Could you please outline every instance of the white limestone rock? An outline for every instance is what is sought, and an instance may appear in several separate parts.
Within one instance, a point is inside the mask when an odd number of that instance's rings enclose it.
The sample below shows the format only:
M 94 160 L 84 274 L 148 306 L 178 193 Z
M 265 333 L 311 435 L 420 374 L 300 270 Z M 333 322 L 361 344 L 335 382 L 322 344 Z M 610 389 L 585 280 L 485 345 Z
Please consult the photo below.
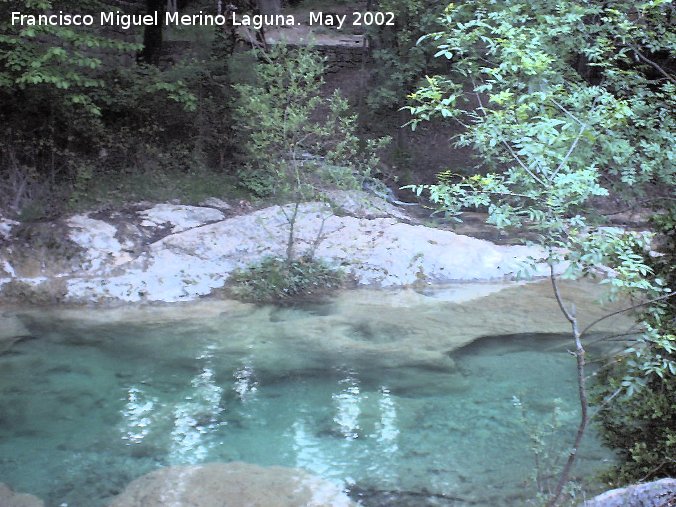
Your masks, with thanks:
M 151 208 L 138 213 L 143 220 L 140 226 L 149 227 L 155 227 L 165 224 L 169 224 L 172 233 L 178 233 L 186 230 L 222 220 L 224 216 L 222 212 L 211 207 L 200 207 L 184 205 L 168 204 L 157 204 Z
M 300 255 L 312 247 L 321 230 L 322 238 L 315 255 L 337 266 L 342 266 L 363 285 L 395 286 L 426 282 L 500 280 L 510 277 L 520 269 L 520 263 L 527 257 L 539 257 L 543 254 L 536 248 L 520 246 L 503 246 L 441 230 L 401 223 L 395 218 L 368 219 L 333 215 L 327 203 L 308 203 L 300 206 L 296 226 L 296 253 Z M 116 273 L 106 270 L 92 271 L 85 277 L 75 275 L 68 281 L 69 295 L 76 300 L 95 300 L 100 297 L 132 302 L 142 300 L 173 302 L 194 299 L 224 285 L 229 275 L 236 269 L 258 261 L 267 256 L 284 256 L 289 225 L 281 207 L 274 206 L 247 214 L 184 230 L 167 236 L 150 245 L 147 251 L 128 262 Z M 120 244 L 113 240 L 112 230 L 92 220 L 95 232 L 103 230 L 91 239 L 90 258 L 99 259 L 104 255 L 102 248 L 108 240 L 110 251 L 119 255 Z M 175 207 L 171 205 L 153 206 L 151 215 L 160 221 L 155 211 Z M 186 228 L 189 222 L 184 222 L 173 227 Z M 292 210 L 289 204 L 285 209 L 288 216 Z
M 16 273 L 13 267 L 10 263 L 8 259 L 0 258 L 0 274 L 9 276 L 10 277 L 16 277 Z
M 648 483 L 634 485 L 608 491 L 589 500 L 584 502 L 581 507 L 665 507 L 676 505 L 676 479 L 670 478 L 666 478 Z
M 84 262 L 56 270 L 38 266 L 30 274 L 37 280 L 59 278 L 67 287 L 66 301 L 78 302 L 119 301 L 159 301 L 172 302 L 196 299 L 224 286 L 233 271 L 259 261 L 267 256 L 284 257 L 293 205 L 270 207 L 226 219 L 221 211 L 211 208 L 165 204 L 158 204 L 136 214 L 112 216 L 105 221 L 78 214 L 67 220 L 67 237 L 82 249 Z M 513 278 L 527 258 L 540 258 L 544 253 L 535 247 L 499 245 L 447 231 L 402 222 L 398 217 L 363 218 L 335 215 L 329 203 L 315 202 L 300 205 L 295 226 L 295 255 L 301 255 L 316 247 L 316 256 L 352 275 L 359 284 L 384 287 L 462 281 L 500 281 Z M 0 261 L 0 285 L 17 278 L 6 254 Z M 543 266 L 535 275 L 548 275 Z
M 70 228 L 69 239 L 75 243 L 83 249 L 87 264 L 81 267 L 91 270 L 97 270 L 101 268 L 105 268 L 107 264 L 118 264 L 114 261 L 123 253 L 123 249 L 132 247 L 131 243 L 121 244 L 119 240 L 116 238 L 117 228 L 113 225 L 104 221 L 90 218 L 86 215 L 75 215 L 68 220 L 67 224 Z
M 10 238 L 12 228 L 20 223 L 19 222 L 9 219 L 0 216 L 0 238 L 4 239 L 6 240 Z

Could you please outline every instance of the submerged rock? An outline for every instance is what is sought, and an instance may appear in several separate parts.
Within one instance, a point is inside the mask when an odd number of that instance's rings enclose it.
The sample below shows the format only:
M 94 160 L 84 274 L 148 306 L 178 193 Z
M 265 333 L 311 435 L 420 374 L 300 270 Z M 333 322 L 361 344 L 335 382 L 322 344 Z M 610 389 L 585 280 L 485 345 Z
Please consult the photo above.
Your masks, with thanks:
M 0 355 L 10 350 L 14 344 L 24 339 L 31 337 L 31 334 L 26 328 L 20 320 L 14 316 L 8 316 L 0 315 Z
M 624 488 L 614 489 L 597 496 L 590 500 L 583 503 L 581 507 L 670 507 L 676 505 L 676 479 L 670 478 L 667 478 L 648 483 L 629 486 Z
M 265 377 L 312 369 L 322 371 L 347 362 L 365 371 L 375 368 L 397 368 L 407 366 L 450 373 L 449 384 L 458 385 L 457 366 L 450 353 L 483 337 L 532 334 L 543 335 L 570 334 L 570 324 L 562 315 L 548 282 L 532 283 L 455 284 L 445 288 L 421 292 L 410 289 L 360 289 L 340 292 L 328 303 L 307 309 L 263 307 L 225 300 L 193 302 L 166 307 L 128 307 L 84 312 L 80 309 L 53 308 L 22 312 L 21 317 L 32 332 L 39 336 L 45 330 L 64 325 L 69 335 L 87 341 L 130 325 L 154 329 L 145 339 L 170 346 L 172 340 L 181 341 L 198 325 L 200 335 L 210 335 L 220 355 L 250 353 L 257 372 Z M 561 291 L 565 301 L 576 303 L 580 325 L 584 326 L 617 307 L 603 307 L 596 302 L 600 294 L 598 286 L 587 283 L 561 283 Z M 623 314 L 599 322 L 594 331 L 615 333 L 631 327 L 633 320 Z M 402 372 L 392 384 L 410 384 Z
M 0 483 L 0 507 L 44 507 L 44 502 L 38 498 L 32 495 L 13 492 L 7 485 Z
M 110 507 L 241 507 L 264 506 L 287 507 L 347 507 L 356 506 L 338 486 L 302 470 L 279 467 L 262 467 L 246 463 L 235 462 L 231 463 L 212 463 L 194 466 L 179 466 L 161 469 L 150 473 L 135 480 L 118 496 L 111 502 Z

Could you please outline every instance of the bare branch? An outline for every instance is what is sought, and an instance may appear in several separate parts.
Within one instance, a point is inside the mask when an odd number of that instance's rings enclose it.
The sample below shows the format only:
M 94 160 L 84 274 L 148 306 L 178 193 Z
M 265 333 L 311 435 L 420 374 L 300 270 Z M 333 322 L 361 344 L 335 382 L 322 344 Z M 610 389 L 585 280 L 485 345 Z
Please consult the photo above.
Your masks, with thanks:
M 571 329 L 576 348 L 574 354 L 576 358 L 577 368 L 578 392 L 581 410 L 580 416 L 580 420 L 574 442 L 560 475 L 554 492 L 547 503 L 547 507 L 554 507 L 558 505 L 563 491 L 564 486 L 568 483 L 571 471 L 577 457 L 577 453 L 589 421 L 587 392 L 586 388 L 585 361 L 585 350 L 583 346 L 574 307 L 569 311 L 565 306 L 561 297 L 554 270 L 553 263 L 550 263 L 550 278 L 557 302 L 561 310 L 571 325 Z
M 556 175 L 564 166 L 572 154 L 576 147 L 582 135 L 586 128 L 586 125 L 582 125 L 578 134 L 564 158 L 557 168 L 552 174 L 549 179 L 552 180 Z
M 624 340 L 615 340 L 618 338 L 630 337 L 635 336 L 641 332 L 638 330 L 634 330 L 632 331 L 628 331 L 623 333 L 619 333 L 601 337 L 595 340 L 585 342 L 589 345 L 592 345 L 600 342 L 609 341 L 618 341 L 622 342 L 637 341 L 635 340 L 626 339 Z
M 566 309 L 562 300 L 557 282 L 556 281 L 556 276 L 554 272 L 554 267 L 553 263 L 549 263 L 550 271 L 550 278 L 555 296 L 557 302 L 559 307 L 564 315 L 568 321 L 572 324 L 576 321 L 575 317 Z
M 552 102 L 563 112 L 570 117 L 580 125 L 586 127 L 586 125 L 574 115 L 567 110 L 564 106 L 554 99 L 552 97 Z
M 323 216 L 322 218 L 320 227 L 315 238 L 309 251 L 309 258 L 314 259 L 317 250 L 320 244 L 325 238 L 324 232 L 325 224 L 329 216 Z
M 589 418 L 590 420 L 597 416 L 600 413 L 604 406 L 608 404 L 625 389 L 621 386 L 615 390 L 612 394 L 608 396 L 602 401 L 598 407 Z
M 518 155 L 513 149 L 507 142 L 503 140 L 502 143 L 508 150 L 512 156 L 519 164 L 529 175 L 547 189 L 546 183 L 541 179 L 533 172 L 528 168 Z
M 583 330 L 580 334 L 581 337 L 585 335 L 592 327 L 604 320 L 613 316 L 627 312 L 637 308 L 651 304 L 658 301 L 667 299 L 675 295 L 676 295 L 676 292 L 671 292 L 662 296 L 640 303 L 636 304 L 626 308 L 612 312 L 601 317 L 597 319 L 583 329 Z
M 676 85 L 676 78 L 670 74 L 665 70 L 658 64 L 652 60 L 643 55 L 636 47 L 630 45 L 629 47 L 633 50 L 639 59 L 653 67 L 655 69 L 660 73 L 667 79 Z

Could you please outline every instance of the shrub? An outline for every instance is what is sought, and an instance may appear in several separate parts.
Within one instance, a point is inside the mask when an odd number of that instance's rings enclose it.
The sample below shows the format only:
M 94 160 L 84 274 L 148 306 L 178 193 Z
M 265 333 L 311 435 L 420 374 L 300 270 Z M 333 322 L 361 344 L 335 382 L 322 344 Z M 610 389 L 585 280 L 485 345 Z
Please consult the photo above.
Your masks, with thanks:
M 286 304 L 310 298 L 315 299 L 341 287 L 345 281 L 345 277 L 343 273 L 321 261 L 304 256 L 290 262 L 280 259 L 268 257 L 264 259 L 259 263 L 234 273 L 231 278 L 232 286 L 231 291 L 234 296 L 241 300 L 260 303 L 267 303 Z

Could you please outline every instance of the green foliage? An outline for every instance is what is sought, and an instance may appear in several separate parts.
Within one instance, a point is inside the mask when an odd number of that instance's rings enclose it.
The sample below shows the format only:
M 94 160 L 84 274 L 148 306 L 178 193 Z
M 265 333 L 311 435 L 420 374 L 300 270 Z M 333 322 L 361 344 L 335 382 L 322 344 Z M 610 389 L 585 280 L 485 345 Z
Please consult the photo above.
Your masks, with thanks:
M 378 162 L 376 153 L 388 140 L 369 140 L 362 144 L 356 135 L 356 116 L 349 114 L 348 103 L 337 91 L 328 98 L 322 95 L 324 60 L 310 48 L 291 49 L 283 45 L 276 45 L 263 55 L 264 61 L 255 65 L 255 82 L 251 84 L 240 83 L 234 86 L 239 96 L 234 112 L 235 123 L 242 140 L 246 166 L 240 173 L 242 184 L 258 195 L 309 195 L 320 181 L 315 178 L 318 165 L 315 161 L 323 158 L 328 165 L 351 167 L 357 175 L 369 173 Z M 341 185 L 354 186 L 358 181 L 351 175 Z
M 210 86 L 213 80 L 208 68 L 203 68 L 201 62 L 185 61 L 163 71 L 153 66 L 139 66 L 115 69 L 105 75 L 108 88 L 103 96 L 97 97 L 104 106 L 102 119 L 104 123 L 102 134 L 98 141 L 99 148 L 106 150 L 105 165 L 107 171 L 165 170 L 172 171 L 194 169 L 205 162 L 202 152 L 216 142 L 203 134 L 206 129 L 202 126 L 204 111 L 218 101 L 224 103 L 228 98 L 217 90 L 213 95 L 204 96 L 204 88 Z
M 674 33 L 667 30 L 668 18 L 664 11 L 670 2 L 626 3 L 626 12 L 641 13 L 636 20 L 630 21 L 619 5 L 608 7 L 571 1 L 558 4 L 555 11 L 547 1 L 523 3 L 513 0 L 498 8 L 487 2 L 449 7 L 443 20 L 448 29 L 428 36 L 439 44 L 437 55 L 453 62 L 451 78 L 428 78 L 428 85 L 411 96 L 417 104 L 411 110 L 420 120 L 435 115 L 457 119 L 468 126 L 468 132 L 459 139 L 461 145 L 474 145 L 491 163 L 513 163 L 521 159 L 527 177 L 566 184 L 564 178 L 583 179 L 583 187 L 590 187 L 589 177 L 595 175 L 613 177 L 621 184 L 615 188 L 626 191 L 628 184 L 647 182 L 654 178 L 673 185 L 675 172 L 674 95 L 676 79 L 671 75 L 652 77 L 653 68 L 639 60 L 642 51 L 673 53 L 676 43 Z M 578 72 L 578 61 L 584 56 L 597 76 L 594 83 Z M 472 108 L 461 107 L 469 100 L 479 101 Z M 469 80 L 469 94 L 465 86 Z
M 609 446 L 617 449 L 621 461 L 605 475 L 605 479 L 617 485 L 676 475 L 676 301 L 671 298 L 651 304 L 644 310 L 643 315 L 645 330 L 633 347 L 602 371 L 596 387 L 596 398 L 599 403 L 613 395 L 617 391 L 627 390 L 629 395 L 617 398 L 611 403 L 602 405 L 598 415 L 601 436 Z M 646 262 L 654 272 L 653 276 L 669 287 L 676 287 L 676 273 L 673 268 L 676 264 L 676 207 L 672 206 L 666 212 L 654 216 L 653 223 L 663 235 L 662 256 L 646 256 Z
M 414 128 L 420 121 L 439 115 L 460 122 L 467 130 L 457 139 L 460 145 L 475 147 L 490 167 L 504 169 L 466 178 L 447 178 L 437 185 L 418 187 L 417 192 L 429 191 L 431 199 L 450 215 L 468 207 L 488 207 L 489 221 L 497 226 L 527 228 L 539 235 L 539 243 L 550 253 L 547 262 L 571 261 L 566 277 L 588 274 L 603 261 L 615 269 L 612 285 L 617 288 L 663 290 L 640 279 L 650 270 L 635 253 L 636 246 L 646 246 L 646 239 L 622 231 L 603 228 L 594 204 L 611 191 L 627 196 L 657 182 L 669 189 L 675 184 L 676 136 L 673 117 L 675 88 L 671 77 L 650 78 L 646 66 L 633 60 L 633 50 L 674 50 L 674 37 L 659 38 L 664 22 L 661 4 L 627 5 L 628 10 L 641 8 L 642 17 L 628 28 L 626 16 L 619 16 L 612 8 L 572 1 L 559 3 L 553 11 L 549 3 L 510 1 L 497 5 L 490 2 L 449 6 L 442 21 L 446 30 L 426 37 L 438 42 L 437 56 L 454 62 L 449 76 L 427 78 L 427 85 L 411 95 Z M 591 83 L 577 71 L 575 63 L 580 53 L 592 59 L 599 83 Z M 607 45 L 608 39 L 614 41 L 621 46 Z
M 617 451 L 619 459 L 618 464 L 603 474 L 603 479 L 609 483 L 612 487 L 669 476 L 676 474 L 676 384 L 672 378 L 653 377 L 646 381 L 642 389 L 636 392 L 632 396 L 615 399 L 601 409 L 598 416 L 601 436 L 606 444 Z M 622 389 L 622 383 L 628 371 L 634 368 L 628 365 L 630 358 L 622 358 L 600 376 L 599 402 L 613 390 Z
M 294 204 L 291 210 L 280 208 L 289 226 L 285 262 L 290 263 L 295 260 L 295 227 L 301 202 L 315 196 L 324 185 L 356 187 L 378 163 L 377 151 L 387 143 L 389 139 L 371 140 L 361 144 L 356 134 L 356 115 L 348 115 L 348 103 L 337 91 L 326 99 L 321 93 L 324 67 L 322 57 L 307 47 L 291 49 L 283 45 L 275 45 L 270 51 L 262 54 L 265 61 L 255 66 L 256 83 L 235 85 L 239 98 L 234 114 L 246 156 L 246 163 L 241 175 L 242 185 L 261 196 L 273 194 L 279 197 L 290 198 Z M 321 227 L 314 244 L 322 240 Z M 335 170 L 341 166 L 350 167 L 349 171 Z
M 103 67 L 105 58 L 111 58 L 110 52 L 122 54 L 142 49 L 140 45 L 98 35 L 95 30 L 78 27 L 46 26 L 11 26 L 11 11 L 19 11 L 25 14 L 42 14 L 62 11 L 95 14 L 103 9 L 114 10 L 112 6 L 102 2 L 83 1 L 73 2 L 61 2 L 57 0 L 20 0 L 16 2 L 2 2 L 0 8 L 0 88 L 4 92 L 25 91 L 34 88 L 49 89 L 55 97 L 96 116 L 101 115 L 101 109 L 92 99 L 90 91 L 95 88 L 104 88 L 105 82 L 95 73 Z
M 96 171 L 90 178 L 87 172 L 89 168 L 85 166 L 83 175 L 78 175 L 68 201 L 68 211 L 83 211 L 104 206 L 120 207 L 130 203 L 143 201 L 158 202 L 167 202 L 178 199 L 181 203 L 195 205 L 209 197 L 216 197 L 228 200 L 237 200 L 250 198 L 237 184 L 236 177 L 223 171 L 204 168 L 189 169 L 165 167 L 158 169 L 146 168 L 131 172 Z
M 323 296 L 341 287 L 345 279 L 343 273 L 317 260 L 304 256 L 291 262 L 273 258 L 266 258 L 260 263 L 234 273 L 230 280 L 233 284 L 230 291 L 239 299 L 260 303 L 266 303 L 287 304 L 306 299 L 316 301 L 318 297 Z
M 676 300 L 672 295 L 676 280 L 674 269 L 676 258 L 676 207 L 672 205 L 664 212 L 653 216 L 653 223 L 664 243 L 661 247 L 663 252 L 654 257 L 647 248 L 634 248 L 633 252 L 620 259 L 618 270 L 632 273 L 635 281 L 623 285 L 623 291 L 636 298 L 647 295 L 656 296 L 639 314 L 643 330 L 636 343 L 624 352 L 628 355 L 625 366 L 627 367 L 621 384 L 630 397 L 635 391 L 640 391 L 651 382 L 676 382 Z M 640 276 L 636 275 L 634 265 L 641 265 Z
M 94 176 L 94 172 L 91 166 L 87 165 L 80 165 L 75 172 L 75 177 L 73 185 L 73 190 L 69 198 L 69 206 L 73 207 L 87 198 L 87 192 L 91 186 Z
M 77 208 L 90 200 L 86 194 L 90 189 L 103 187 L 98 183 L 165 171 L 172 174 L 185 175 L 225 169 L 231 147 L 227 141 L 230 127 L 229 116 L 228 56 L 219 43 L 219 30 L 201 30 L 200 35 L 208 39 L 199 53 L 189 54 L 163 69 L 135 64 L 135 53 L 142 47 L 120 34 L 110 32 L 103 35 L 98 27 L 11 26 L 11 10 L 34 15 L 60 11 L 81 14 L 118 10 L 121 6 L 95 0 L 62 1 L 58 0 L 21 0 L 17 2 L 0 2 L 0 124 L 0 209 L 16 216 L 58 213 L 66 203 Z
M 320 96 L 321 78 L 323 71 L 323 61 L 314 53 L 307 50 L 291 50 L 283 46 L 275 46 L 270 53 L 265 55 L 266 61 L 255 65 L 256 84 L 239 84 L 233 85 L 239 97 L 234 113 L 235 122 L 244 140 L 244 149 L 247 165 L 241 173 L 242 184 L 259 195 L 268 195 L 289 189 L 281 188 L 292 184 L 293 172 L 297 165 L 295 161 L 302 155 L 303 150 L 308 150 L 319 142 L 322 131 L 322 125 L 310 121 L 311 114 L 318 108 L 322 101 Z
M 668 64 L 676 49 L 676 34 L 670 26 L 672 1 L 594 3 L 575 0 L 559 2 L 510 0 L 498 3 L 489 0 L 448 6 L 441 21 L 445 29 L 425 37 L 438 43 L 437 57 L 451 62 L 449 75 L 428 77 L 426 85 L 411 95 L 412 127 L 429 118 L 440 117 L 459 122 L 465 129 L 456 142 L 476 149 L 485 162 L 487 173 L 466 177 L 445 173 L 438 184 L 414 187 L 418 193 L 428 192 L 432 201 L 451 216 L 471 207 L 487 208 L 490 222 L 501 228 L 528 229 L 545 254 L 543 259 L 531 259 L 531 265 L 542 262 L 554 266 L 565 261 L 568 265 L 563 277 L 596 276 L 603 265 L 613 293 L 622 292 L 640 301 L 669 295 L 673 287 L 646 254 L 649 249 L 651 236 L 608 227 L 599 209 L 609 195 L 618 196 L 632 204 L 644 196 L 668 198 L 676 183 L 676 78 Z M 619 468 L 625 478 L 639 479 L 673 469 L 673 385 L 676 381 L 675 342 L 665 299 L 650 305 L 643 317 L 645 332 L 607 380 L 609 389 L 618 388 L 639 398 L 604 408 L 609 426 L 608 441 L 623 448 L 628 461 Z M 666 428 L 648 437 L 656 421 L 650 414 L 655 410 L 663 414 Z
M 370 109 L 376 111 L 386 108 L 399 108 L 403 99 L 419 81 L 421 76 L 432 71 L 436 67 L 432 59 L 433 51 L 428 47 L 415 44 L 421 36 L 439 29 L 438 18 L 441 13 L 439 3 L 432 0 L 383 0 L 377 5 L 380 11 L 395 13 L 395 27 L 381 26 L 371 27 L 368 33 L 371 39 L 373 64 L 372 69 L 372 84 L 367 97 L 367 102 Z

